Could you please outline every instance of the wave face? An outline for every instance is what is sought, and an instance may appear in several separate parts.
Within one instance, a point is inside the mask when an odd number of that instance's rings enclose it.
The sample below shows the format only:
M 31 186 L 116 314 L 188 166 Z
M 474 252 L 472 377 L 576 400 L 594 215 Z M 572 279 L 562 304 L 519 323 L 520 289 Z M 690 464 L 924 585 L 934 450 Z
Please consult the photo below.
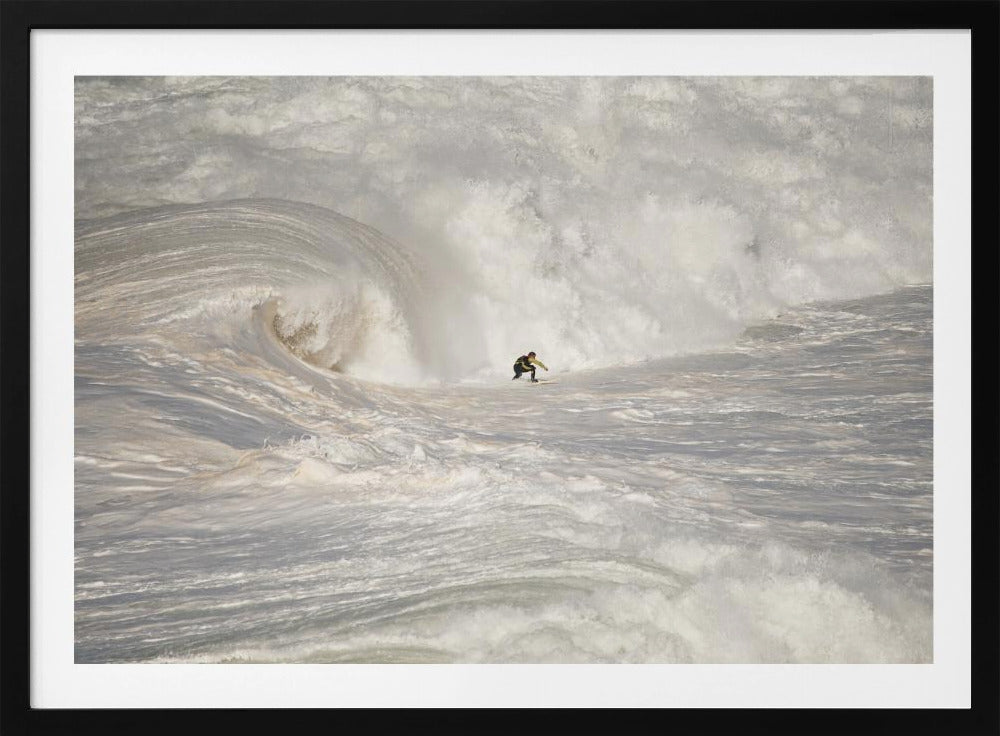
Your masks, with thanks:
M 114 340 L 118 315 L 127 314 L 127 335 L 160 333 L 168 329 L 183 330 L 189 341 L 200 335 L 206 343 L 225 341 L 233 348 L 252 349 L 249 339 L 259 342 L 267 336 L 303 361 L 330 371 L 361 374 L 370 380 L 391 382 L 417 379 L 423 350 L 419 330 L 419 278 L 411 262 L 396 244 L 370 227 L 314 206 L 278 201 L 254 200 L 192 206 L 165 207 L 79 224 L 76 239 L 77 325 L 88 336 Z
M 789 304 L 873 294 L 931 280 L 931 82 L 925 78 L 744 79 L 604 78 L 290 78 L 81 79 L 77 80 L 77 215 L 84 220 L 144 207 L 239 198 L 274 198 L 312 203 L 374 226 L 407 249 L 420 266 L 425 299 L 418 312 L 398 315 L 405 322 L 423 321 L 402 374 L 486 378 L 530 349 L 571 370 L 614 365 L 729 344 L 748 323 L 772 316 Z M 372 376 L 372 364 L 343 358 L 337 346 L 375 345 L 375 337 L 344 334 L 330 341 L 301 321 L 315 308 L 358 310 L 358 321 L 376 324 L 390 315 L 362 313 L 397 295 L 383 293 L 346 302 L 309 305 L 286 318 L 284 332 L 305 356 Z M 389 327 L 385 338 L 400 347 L 399 327 Z

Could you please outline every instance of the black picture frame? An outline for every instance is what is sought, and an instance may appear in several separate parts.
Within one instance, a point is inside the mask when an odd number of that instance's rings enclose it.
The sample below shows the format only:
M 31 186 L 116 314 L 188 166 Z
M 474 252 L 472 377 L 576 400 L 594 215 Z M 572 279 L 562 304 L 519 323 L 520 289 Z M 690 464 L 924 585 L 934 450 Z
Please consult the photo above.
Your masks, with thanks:
M 667 731 L 697 733 L 726 729 L 744 733 L 880 733 L 921 729 L 944 734 L 1000 733 L 998 615 L 998 421 L 997 302 L 998 186 L 998 38 L 1000 3 L 995 0 L 876 0 L 718 0 L 649 2 L 641 0 L 347 0 L 343 2 L 300 0 L 39 1 L 5 0 L 0 5 L 2 117 L 0 132 L 0 220 L 2 431 L 0 494 L 0 626 L 0 729 L 3 734 L 220 732 L 224 729 L 290 730 L 377 727 L 469 732 L 598 730 L 620 732 Z M 500 709 L 399 710 L 192 710 L 33 709 L 30 704 L 30 577 L 29 538 L 31 470 L 29 458 L 30 392 L 45 389 L 31 383 L 29 302 L 30 230 L 30 93 L 29 40 L 32 29 L 302 29 L 734 29 L 744 30 L 969 29 L 972 35 L 973 170 L 972 193 L 973 290 L 972 515 L 973 534 L 972 707 L 968 709 L 645 709 L 576 711 Z

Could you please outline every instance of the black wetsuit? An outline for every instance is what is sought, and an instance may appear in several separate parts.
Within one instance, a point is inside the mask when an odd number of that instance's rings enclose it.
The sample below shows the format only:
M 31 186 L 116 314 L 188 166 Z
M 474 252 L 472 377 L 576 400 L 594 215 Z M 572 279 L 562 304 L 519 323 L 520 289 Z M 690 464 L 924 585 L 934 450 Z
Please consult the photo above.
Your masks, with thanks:
M 526 355 L 523 355 L 518 358 L 513 367 L 515 374 L 511 380 L 519 379 L 523 373 L 530 373 L 532 381 L 536 381 L 535 372 L 537 367 L 535 363 L 541 364 L 537 359 L 533 359 Z

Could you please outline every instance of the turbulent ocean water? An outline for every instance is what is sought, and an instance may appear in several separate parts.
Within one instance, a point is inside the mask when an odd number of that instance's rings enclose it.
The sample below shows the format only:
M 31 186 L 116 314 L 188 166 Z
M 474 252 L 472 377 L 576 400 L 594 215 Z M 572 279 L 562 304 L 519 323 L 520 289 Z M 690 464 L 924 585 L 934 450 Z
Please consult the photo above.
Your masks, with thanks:
M 931 84 L 926 78 L 679 79 L 633 78 L 78 78 L 76 90 L 75 393 L 75 656 L 77 662 L 550 663 L 930 663 L 933 651 Z M 533 349 L 547 365 L 540 384 L 510 380 L 513 359 Z

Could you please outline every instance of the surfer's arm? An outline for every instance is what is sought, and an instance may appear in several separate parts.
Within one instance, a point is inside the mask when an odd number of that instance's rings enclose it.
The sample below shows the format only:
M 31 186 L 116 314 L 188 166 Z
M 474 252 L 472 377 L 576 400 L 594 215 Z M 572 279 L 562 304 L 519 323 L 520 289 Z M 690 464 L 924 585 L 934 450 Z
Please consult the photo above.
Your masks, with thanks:
M 549 370 L 541 361 L 536 358 L 531 361 L 531 362 L 535 365 L 539 366 L 545 370 L 547 371 Z

